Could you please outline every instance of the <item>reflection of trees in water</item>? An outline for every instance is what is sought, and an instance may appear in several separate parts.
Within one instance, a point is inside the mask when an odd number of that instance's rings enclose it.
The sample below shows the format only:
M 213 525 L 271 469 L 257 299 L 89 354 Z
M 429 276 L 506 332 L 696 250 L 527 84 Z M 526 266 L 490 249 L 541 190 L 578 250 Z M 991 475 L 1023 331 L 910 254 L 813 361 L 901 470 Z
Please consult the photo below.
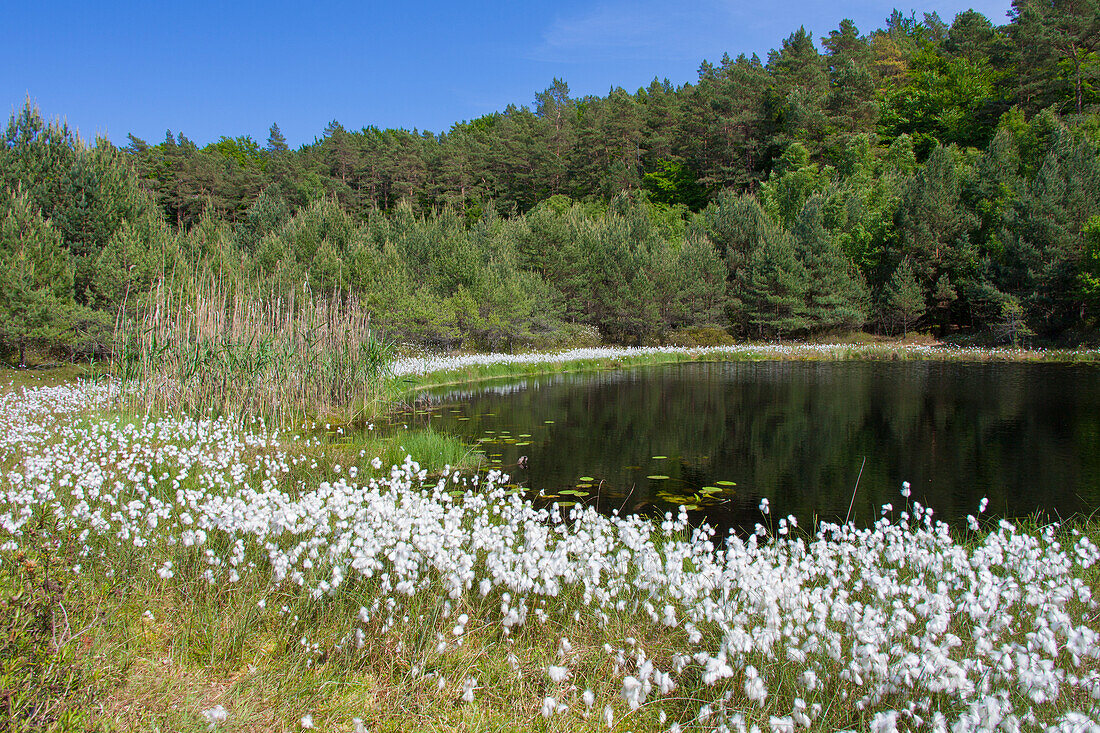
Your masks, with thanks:
M 631 506 L 654 501 L 656 491 L 670 489 L 690 493 L 721 478 L 738 482 L 736 493 L 723 509 L 733 522 L 755 521 L 758 497 L 768 495 L 776 513 L 843 518 L 863 456 L 868 456 L 856 501 L 857 516 L 873 520 L 883 502 L 901 506 L 898 489 L 902 480 L 913 482 L 914 498 L 928 502 L 943 518 L 956 519 L 974 510 L 982 495 L 989 496 L 991 509 L 1018 516 L 1040 508 L 1065 513 L 1096 505 L 1100 446 L 1097 441 L 1098 381 L 1094 370 L 1059 365 L 827 362 L 759 362 L 685 365 L 528 380 L 528 389 L 503 396 L 488 394 L 469 400 L 469 415 L 494 411 L 495 417 L 450 424 L 468 435 L 495 428 L 532 433 L 530 486 L 563 488 L 585 474 L 606 480 L 600 494 L 612 504 L 629 494 Z M 656 472 L 670 476 L 667 482 L 650 482 L 644 476 Z M 653 455 L 670 457 L 655 463 Z

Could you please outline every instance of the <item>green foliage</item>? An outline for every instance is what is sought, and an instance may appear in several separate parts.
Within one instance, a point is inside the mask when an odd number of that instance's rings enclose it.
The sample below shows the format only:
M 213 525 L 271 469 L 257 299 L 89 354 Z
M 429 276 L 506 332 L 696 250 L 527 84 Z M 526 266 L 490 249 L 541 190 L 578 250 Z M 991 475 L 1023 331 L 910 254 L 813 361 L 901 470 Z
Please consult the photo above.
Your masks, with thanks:
M 0 636 L 0 699 L 3 709 L 4 721 L 0 728 L 13 733 L 82 733 L 102 729 L 94 721 L 92 706 L 102 691 L 90 668 L 77 657 L 74 641 L 78 629 L 72 626 L 84 617 L 71 581 L 63 574 L 53 541 L 43 539 L 33 529 L 10 560 L 0 564 L 0 627 L 5 630 Z
M 1084 237 L 1084 248 L 1079 277 L 1081 296 L 1092 312 L 1094 318 L 1100 311 L 1100 216 L 1094 216 L 1086 224 L 1083 231 Z
M 314 142 L 292 150 L 276 124 L 263 147 L 248 136 L 226 136 L 202 148 L 178 132 L 153 145 L 132 136 L 123 151 L 103 139 L 88 147 L 61 122 L 47 123 L 29 101 L 11 117 L 0 146 L 0 189 L 25 193 L 32 209 L 57 232 L 71 274 L 70 299 L 47 306 L 66 327 L 25 341 L 77 355 L 101 353 L 116 319 L 132 317 L 157 278 L 179 285 L 204 274 L 243 276 L 273 299 L 339 293 L 355 296 L 378 327 L 395 337 L 441 347 L 510 349 L 592 338 L 629 343 L 661 341 L 674 331 L 709 325 L 755 334 L 787 335 L 856 327 L 867 319 L 869 290 L 883 296 L 904 259 L 924 292 L 928 321 L 941 330 L 996 328 L 1008 299 L 1017 301 L 1032 327 L 1049 339 L 1095 327 L 1097 300 L 1084 224 L 1100 212 L 1098 87 L 1097 0 L 1055 4 L 1018 0 L 1005 27 L 971 10 L 947 22 L 935 15 L 893 13 L 883 27 L 864 35 L 847 19 L 820 41 L 802 27 L 762 60 L 743 55 L 702 62 L 696 82 L 679 86 L 655 78 L 646 88 L 574 98 L 561 78 L 534 96 L 532 106 L 510 106 L 438 134 L 330 123 Z
M 761 187 L 760 198 L 765 209 L 773 218 L 787 226 L 791 225 L 811 195 L 822 191 L 829 185 L 833 172 L 829 167 L 821 171 L 819 166 L 810 162 L 809 151 L 800 143 L 796 142 L 791 144 L 777 162 L 772 175 L 766 183 Z
M 734 302 L 741 322 L 751 335 L 784 337 L 806 331 L 810 325 L 805 299 L 810 285 L 810 275 L 796 256 L 795 244 L 787 232 L 770 228 L 759 245 L 751 253 L 745 267 L 738 271 L 735 289 L 737 296 Z
M 27 346 L 53 348 L 63 343 L 70 328 L 73 308 L 72 291 L 73 271 L 59 234 L 34 208 L 30 196 L 18 190 L 0 192 L 0 260 L 6 264 L 0 269 L 0 339 L 19 350 L 19 365 L 26 365 Z
M 890 329 L 902 331 L 903 336 L 923 316 L 926 310 L 925 293 L 917 278 L 910 260 L 905 257 L 895 270 L 884 291 L 884 317 Z
M 808 273 L 806 312 L 814 330 L 829 330 L 833 329 L 852 330 L 860 328 L 867 319 L 867 306 L 870 299 L 866 284 L 862 276 L 834 239 L 825 229 L 822 216 L 823 197 L 815 196 L 806 202 L 792 229 L 797 255 Z
M 243 136 L 232 138 L 222 136 L 219 141 L 204 148 L 204 152 L 214 152 L 235 163 L 242 168 L 253 167 L 263 170 L 266 160 L 258 143 L 248 136 Z M 285 147 L 285 138 L 282 143 Z M 276 140 L 274 145 L 279 145 Z
M 1027 325 L 1025 311 L 1021 304 L 1014 298 L 1006 298 L 1002 305 L 1000 317 L 996 325 L 996 332 L 1002 341 L 1010 344 L 1014 347 L 1018 347 L 1023 340 L 1035 335 L 1031 328 Z
M 696 211 L 706 204 L 705 189 L 699 184 L 695 176 L 683 162 L 663 160 L 658 162 L 656 170 L 643 174 L 642 185 L 651 193 L 654 201 L 672 206 L 678 204 Z

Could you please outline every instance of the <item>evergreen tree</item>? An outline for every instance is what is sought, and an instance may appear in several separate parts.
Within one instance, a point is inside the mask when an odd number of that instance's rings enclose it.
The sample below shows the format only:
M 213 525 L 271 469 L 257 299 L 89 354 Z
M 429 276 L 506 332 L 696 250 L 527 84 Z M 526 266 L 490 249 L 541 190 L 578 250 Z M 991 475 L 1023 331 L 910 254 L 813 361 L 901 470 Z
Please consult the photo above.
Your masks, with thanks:
M 724 260 L 731 280 L 737 276 L 739 270 L 747 264 L 753 252 L 764 244 L 768 222 L 767 216 L 755 197 L 745 194 L 738 195 L 729 189 L 721 192 L 713 202 L 696 217 L 692 227 L 700 236 L 704 236 L 714 243 L 716 249 Z
M 898 265 L 884 291 L 884 308 L 886 321 L 891 328 L 900 330 L 904 336 L 913 325 L 920 320 L 927 308 L 924 295 L 924 290 L 917 279 L 915 271 L 909 258 L 905 258 Z
M 871 56 L 870 45 L 851 20 L 846 19 L 822 42 L 828 53 L 827 64 L 829 87 L 824 104 L 829 121 L 830 133 L 829 148 L 842 150 L 850 136 L 872 132 L 878 117 L 879 105 L 870 68 Z
M 786 231 L 769 228 L 761 245 L 754 249 L 745 267 L 738 272 L 736 283 L 732 287 L 733 304 L 748 334 L 764 337 L 772 335 L 782 337 L 805 331 L 811 326 L 806 307 L 806 295 L 809 288 L 809 273 L 797 258 L 793 240 Z
M 899 258 L 908 258 L 916 280 L 926 287 L 937 281 L 941 274 L 947 274 L 951 282 L 965 292 L 978 274 L 979 253 L 971 240 L 971 231 L 977 227 L 978 219 L 967 207 L 962 197 L 959 171 L 954 160 L 954 150 L 938 146 L 932 153 L 923 169 L 916 173 L 903 195 L 896 219 Z
M 840 328 L 849 330 L 861 327 L 867 319 L 868 290 L 862 276 L 823 226 L 823 212 L 824 198 L 820 195 L 810 198 L 800 212 L 792 228 L 796 255 L 807 271 L 806 304 L 806 316 L 812 328 L 827 330 Z
M 285 137 L 282 133 L 277 123 L 273 123 L 270 128 L 265 150 L 272 155 L 279 155 L 289 152 L 289 147 Z
M 829 82 L 824 63 L 807 31 L 802 27 L 783 41 L 782 48 L 769 54 L 768 67 L 774 84 L 768 105 L 771 119 L 777 134 L 776 144 L 781 145 L 797 140 L 806 144 L 812 154 L 820 153 L 827 130 L 827 118 L 825 112 L 825 102 L 829 89 Z
M 1021 101 L 1033 109 L 1059 103 L 1067 110 L 1079 114 L 1085 111 L 1087 103 L 1095 104 L 1100 99 L 1090 87 L 1100 76 L 1100 64 L 1094 55 L 1100 48 L 1100 0 L 1013 0 L 1011 13 L 1017 41 Z
M 18 349 L 20 367 L 26 367 L 26 352 L 28 347 L 56 347 L 65 342 L 71 327 L 72 311 L 72 268 L 59 234 L 41 215 L 25 191 L 0 190 L 0 260 L 5 264 L 0 270 L 0 341 Z

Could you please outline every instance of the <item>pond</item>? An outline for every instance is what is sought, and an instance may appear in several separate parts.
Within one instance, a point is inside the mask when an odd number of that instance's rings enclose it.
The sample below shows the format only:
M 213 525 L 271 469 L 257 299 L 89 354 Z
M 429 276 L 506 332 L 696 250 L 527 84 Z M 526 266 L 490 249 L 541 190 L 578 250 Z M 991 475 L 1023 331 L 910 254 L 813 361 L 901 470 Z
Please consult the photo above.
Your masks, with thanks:
M 424 394 L 432 405 L 403 418 L 466 438 L 534 495 L 540 491 L 559 502 L 597 503 L 601 510 L 660 512 L 686 505 L 694 520 L 705 519 L 720 527 L 752 528 L 761 519 L 760 499 L 769 499 L 772 522 L 792 513 L 805 525 L 818 518 L 842 522 L 849 513 L 860 525 L 875 521 L 885 503 L 900 513 L 906 502 L 898 492 L 903 481 L 911 482 L 911 500 L 933 507 L 937 516 L 958 525 L 988 497 L 987 516 L 1022 517 L 1039 513 L 1051 518 L 1100 508 L 1100 369 L 1087 365 L 1009 363 L 879 362 L 805 362 L 778 361 L 686 364 L 497 381 Z

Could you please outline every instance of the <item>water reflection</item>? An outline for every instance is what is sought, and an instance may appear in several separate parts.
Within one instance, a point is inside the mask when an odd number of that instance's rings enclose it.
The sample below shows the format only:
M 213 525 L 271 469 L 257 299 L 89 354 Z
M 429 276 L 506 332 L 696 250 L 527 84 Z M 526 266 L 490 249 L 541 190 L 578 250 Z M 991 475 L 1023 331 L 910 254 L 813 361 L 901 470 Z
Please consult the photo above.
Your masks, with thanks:
M 708 519 L 724 526 L 750 527 L 762 518 L 756 507 L 761 497 L 769 498 L 774 516 L 795 513 L 803 522 L 818 517 L 843 521 L 863 458 L 867 457 L 852 514 L 859 522 L 872 522 L 885 502 L 901 509 L 900 483 L 911 481 L 914 499 L 934 507 L 938 515 L 956 523 L 988 496 L 990 514 L 1017 517 L 1041 511 L 1056 517 L 1100 506 L 1100 371 L 1089 365 L 1015 364 L 961 364 L 934 362 L 751 362 L 691 364 L 513 380 L 430 393 L 435 407 L 414 417 L 479 444 L 521 484 L 570 500 L 596 501 L 604 509 L 664 511 L 681 503 L 699 507 Z M 521 455 L 529 457 L 526 470 L 516 465 Z

